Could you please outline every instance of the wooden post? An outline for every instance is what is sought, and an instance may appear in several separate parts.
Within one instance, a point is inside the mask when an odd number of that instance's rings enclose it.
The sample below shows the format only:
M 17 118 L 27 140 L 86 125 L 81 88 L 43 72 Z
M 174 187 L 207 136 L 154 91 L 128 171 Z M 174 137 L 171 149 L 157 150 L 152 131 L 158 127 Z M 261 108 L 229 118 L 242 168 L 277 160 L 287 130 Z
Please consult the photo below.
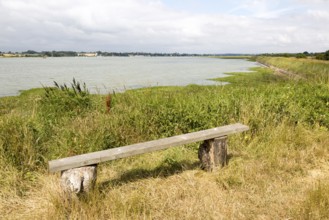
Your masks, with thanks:
M 222 167 L 226 165 L 227 163 L 227 136 L 222 136 L 222 137 L 206 140 L 200 145 L 199 149 L 198 156 L 200 160 L 202 169 L 204 169 L 208 171 L 211 171 L 216 167 L 220 165 Z
M 215 159 L 216 165 L 217 166 L 219 166 L 223 167 L 227 165 L 227 136 L 222 136 L 224 137 L 215 138 L 215 149 L 217 149 L 217 152 L 215 152 L 217 159 Z
M 93 190 L 96 181 L 97 175 L 97 165 L 92 165 L 90 166 L 75 168 L 67 170 L 61 172 L 61 185 L 64 191 L 68 193 L 76 193 L 74 194 L 88 193 L 92 188 Z

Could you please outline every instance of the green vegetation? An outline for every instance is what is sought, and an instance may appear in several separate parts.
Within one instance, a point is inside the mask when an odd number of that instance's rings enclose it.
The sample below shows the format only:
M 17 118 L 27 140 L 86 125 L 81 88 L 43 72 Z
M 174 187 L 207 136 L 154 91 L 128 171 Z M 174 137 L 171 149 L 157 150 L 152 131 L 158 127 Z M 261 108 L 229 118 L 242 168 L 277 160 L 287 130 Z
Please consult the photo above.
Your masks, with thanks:
M 324 61 L 284 58 L 259 57 L 258 61 L 291 71 L 301 76 L 297 81 L 282 74 L 274 74 L 273 70 L 266 68 L 255 68 L 249 73 L 230 73 L 229 77 L 217 79 L 231 83 L 224 86 L 159 87 L 135 90 L 113 95 L 111 112 L 106 113 L 105 96 L 89 94 L 86 88 L 74 81 L 71 86 L 59 85 L 53 88 L 27 90 L 17 97 L 0 98 L 0 200 L 0 209 L 3 218 L 71 219 L 216 219 L 220 218 L 237 219 L 321 219 L 328 214 L 329 186 L 329 110 L 328 64 Z M 91 194 L 79 200 L 66 200 L 59 191 L 58 176 L 47 174 L 47 160 L 121 146 L 224 125 L 239 122 L 250 125 L 250 131 L 229 137 L 229 166 L 211 173 L 206 173 L 199 168 L 197 157 L 198 143 L 143 155 L 109 162 L 99 166 L 99 177 L 96 188 Z
M 316 57 L 316 59 L 323 60 L 329 60 L 329 50 L 325 51 L 327 52 L 317 54 Z

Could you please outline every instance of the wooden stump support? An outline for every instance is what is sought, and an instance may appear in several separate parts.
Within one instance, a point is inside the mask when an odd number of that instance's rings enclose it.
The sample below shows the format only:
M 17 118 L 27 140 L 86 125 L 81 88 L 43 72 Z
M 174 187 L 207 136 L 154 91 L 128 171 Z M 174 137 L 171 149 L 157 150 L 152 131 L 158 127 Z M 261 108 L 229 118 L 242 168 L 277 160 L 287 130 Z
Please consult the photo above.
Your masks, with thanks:
M 61 172 L 61 186 L 64 192 L 67 193 L 72 194 L 70 193 L 78 194 L 87 193 L 91 191 L 94 188 L 97 177 L 97 165 L 90 165 L 88 166 L 82 167 L 65 170 Z
M 198 153 L 198 157 L 201 163 L 201 168 L 206 170 L 209 171 L 213 171 L 217 166 L 223 167 L 227 165 L 227 136 L 222 136 L 224 137 L 214 138 L 215 139 L 206 140 L 200 145 Z

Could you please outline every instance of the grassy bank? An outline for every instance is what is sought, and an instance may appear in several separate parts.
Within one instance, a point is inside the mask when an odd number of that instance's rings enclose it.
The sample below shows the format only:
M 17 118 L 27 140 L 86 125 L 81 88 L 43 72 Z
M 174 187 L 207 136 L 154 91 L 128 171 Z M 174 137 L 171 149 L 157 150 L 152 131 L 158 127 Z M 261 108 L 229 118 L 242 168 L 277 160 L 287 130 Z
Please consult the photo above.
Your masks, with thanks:
M 312 83 L 329 84 L 329 63 L 328 61 L 309 59 L 288 58 L 272 57 L 260 57 L 256 60 L 266 65 L 271 65 L 288 71 L 292 73 L 296 74 L 305 80 L 309 80 Z
M 55 90 L 47 93 L 43 88 L 23 92 L 19 97 L 8 97 L 0 99 L 0 196 L 0 211 L 5 219 L 46 219 L 222 219 L 320 219 L 329 215 L 329 159 L 329 88 L 328 81 L 319 79 L 325 78 L 329 68 L 321 63 L 309 61 L 272 58 L 259 58 L 261 62 L 268 62 L 291 71 L 296 62 L 305 62 L 315 69 L 305 78 L 305 72 L 293 71 L 297 74 L 302 74 L 303 78 L 296 81 L 281 75 L 276 75 L 268 68 L 255 68 L 253 73 L 231 73 L 227 78 L 217 79 L 231 83 L 224 86 L 159 87 L 130 91 L 112 96 L 112 105 L 110 113 L 106 113 L 104 96 Z M 58 185 L 58 175 L 47 174 L 47 160 L 121 146 L 224 125 L 239 122 L 250 125 L 250 131 L 229 138 L 229 150 L 230 158 L 228 166 L 213 173 L 206 173 L 199 168 L 197 157 L 198 143 L 125 159 L 109 162 L 99 166 L 99 177 L 96 188 L 90 195 L 79 200 L 63 200 Z M 314 72 L 318 69 L 326 69 L 320 73 Z M 278 65 L 284 62 L 287 66 Z

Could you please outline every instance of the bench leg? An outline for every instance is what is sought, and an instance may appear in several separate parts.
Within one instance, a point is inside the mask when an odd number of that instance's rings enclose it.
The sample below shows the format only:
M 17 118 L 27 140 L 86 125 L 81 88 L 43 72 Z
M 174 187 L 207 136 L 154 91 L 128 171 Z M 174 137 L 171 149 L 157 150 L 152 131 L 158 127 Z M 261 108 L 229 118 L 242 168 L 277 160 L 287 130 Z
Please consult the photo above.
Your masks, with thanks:
M 89 166 L 71 169 L 63 171 L 62 170 L 61 177 L 61 185 L 63 189 L 65 192 L 78 194 L 83 193 L 88 193 L 92 188 L 93 190 L 96 181 L 97 175 L 97 165 L 93 165 Z
M 212 171 L 215 167 L 221 166 L 222 167 L 226 165 L 227 163 L 227 136 L 223 136 L 223 137 L 216 138 L 214 139 L 206 140 L 200 145 L 199 149 L 198 156 L 200 160 L 202 169 L 204 169 L 208 171 Z

